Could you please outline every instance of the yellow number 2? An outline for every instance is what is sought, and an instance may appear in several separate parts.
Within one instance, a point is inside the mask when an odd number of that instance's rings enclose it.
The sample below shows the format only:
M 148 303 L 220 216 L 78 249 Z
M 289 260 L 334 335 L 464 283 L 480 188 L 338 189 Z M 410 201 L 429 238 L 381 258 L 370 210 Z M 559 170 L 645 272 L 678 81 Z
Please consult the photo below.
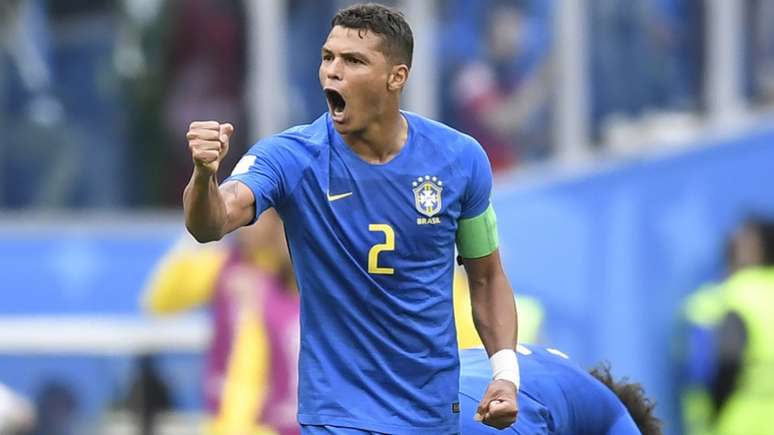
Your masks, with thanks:
M 394 245 L 395 237 L 393 229 L 388 224 L 369 224 L 368 231 L 375 232 L 383 232 L 385 235 L 385 243 L 377 244 L 371 247 L 368 257 L 368 272 L 371 274 L 385 274 L 390 275 L 394 273 L 394 269 L 392 268 L 378 266 L 378 255 L 384 251 L 393 251 L 395 246 Z

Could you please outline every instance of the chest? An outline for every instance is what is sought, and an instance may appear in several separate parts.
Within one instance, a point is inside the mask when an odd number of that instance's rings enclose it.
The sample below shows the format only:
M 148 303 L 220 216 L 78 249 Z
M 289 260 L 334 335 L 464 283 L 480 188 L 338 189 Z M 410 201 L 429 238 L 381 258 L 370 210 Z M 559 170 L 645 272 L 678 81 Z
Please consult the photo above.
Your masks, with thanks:
M 402 261 L 425 261 L 431 258 L 445 258 L 452 255 L 458 220 L 461 212 L 467 180 L 454 164 L 446 162 L 441 158 L 421 158 L 405 159 L 401 164 L 367 165 L 362 162 L 352 161 L 334 154 L 326 165 L 320 165 L 307 175 L 304 186 L 297 197 L 305 221 L 322 218 L 325 222 L 315 222 L 316 230 L 327 232 L 354 253 L 363 253 L 363 261 L 369 263 L 372 269 L 380 267 L 379 256 L 393 256 Z

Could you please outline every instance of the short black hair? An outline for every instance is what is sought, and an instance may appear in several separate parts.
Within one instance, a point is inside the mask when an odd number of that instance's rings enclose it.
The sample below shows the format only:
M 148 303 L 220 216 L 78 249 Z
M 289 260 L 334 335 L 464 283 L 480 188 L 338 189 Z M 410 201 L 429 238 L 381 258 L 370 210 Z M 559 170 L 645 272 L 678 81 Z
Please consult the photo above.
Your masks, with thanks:
M 608 363 L 603 363 L 588 371 L 591 375 L 606 386 L 620 399 L 635 422 L 638 428 L 643 435 L 663 435 L 662 422 L 654 415 L 655 403 L 646 396 L 642 387 L 639 383 L 630 383 L 626 377 L 617 382 L 614 380 Z
M 394 9 L 375 3 L 356 4 L 338 11 L 331 21 L 331 28 L 338 26 L 365 31 L 370 31 L 381 36 L 382 40 L 382 50 L 386 57 L 397 64 L 405 64 L 411 69 L 413 50 L 413 35 L 411 29 L 402 13 Z

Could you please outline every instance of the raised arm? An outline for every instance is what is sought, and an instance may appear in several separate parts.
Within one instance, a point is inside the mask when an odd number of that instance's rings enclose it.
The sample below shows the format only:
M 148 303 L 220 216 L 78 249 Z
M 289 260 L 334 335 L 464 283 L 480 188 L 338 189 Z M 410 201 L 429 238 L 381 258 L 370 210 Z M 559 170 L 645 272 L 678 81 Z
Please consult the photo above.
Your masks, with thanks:
M 229 140 L 235 128 L 230 124 L 221 124 L 216 121 L 192 122 L 187 133 L 188 144 L 194 164 L 192 176 L 184 191 L 183 199 L 186 227 L 198 242 L 207 242 L 221 239 L 226 234 L 248 223 L 253 219 L 255 212 L 254 206 L 255 200 L 253 193 L 248 187 L 239 182 L 233 181 L 218 187 L 217 174 L 220 163 L 229 150 Z

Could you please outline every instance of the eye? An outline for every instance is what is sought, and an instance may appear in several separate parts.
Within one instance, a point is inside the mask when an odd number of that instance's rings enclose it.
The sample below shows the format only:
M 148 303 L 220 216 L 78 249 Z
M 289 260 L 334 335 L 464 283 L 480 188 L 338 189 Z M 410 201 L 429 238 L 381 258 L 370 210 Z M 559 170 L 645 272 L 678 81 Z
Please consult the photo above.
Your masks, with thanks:
M 322 60 L 325 61 L 330 61 L 334 58 L 333 57 L 331 54 L 327 53 L 322 55 Z
M 348 57 L 347 60 L 347 62 L 354 64 L 364 64 L 364 63 L 361 59 L 353 57 Z

